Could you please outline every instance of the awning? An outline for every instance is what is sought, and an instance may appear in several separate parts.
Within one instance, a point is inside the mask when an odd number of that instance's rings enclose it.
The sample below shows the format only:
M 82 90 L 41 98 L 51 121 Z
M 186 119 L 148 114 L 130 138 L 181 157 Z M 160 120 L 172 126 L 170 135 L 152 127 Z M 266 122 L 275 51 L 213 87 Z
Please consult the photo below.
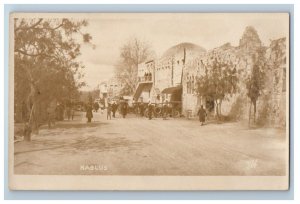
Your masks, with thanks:
M 150 91 L 152 87 L 153 82 L 140 82 L 137 87 L 135 92 L 133 96 L 134 99 L 138 99 L 143 91 Z
M 182 90 L 182 86 L 180 84 L 180 86 L 165 88 L 162 92 L 162 93 L 167 94 L 171 94 L 177 91 L 178 91 Z

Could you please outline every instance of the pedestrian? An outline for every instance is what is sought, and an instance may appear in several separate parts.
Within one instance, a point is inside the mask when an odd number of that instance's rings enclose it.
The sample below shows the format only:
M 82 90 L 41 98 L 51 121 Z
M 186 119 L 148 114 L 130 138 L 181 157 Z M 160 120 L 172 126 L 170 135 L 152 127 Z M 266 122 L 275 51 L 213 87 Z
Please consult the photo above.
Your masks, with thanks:
M 67 106 L 66 109 L 66 113 L 68 121 L 71 119 L 71 107 Z
M 203 109 L 203 105 L 202 104 L 198 112 L 199 120 L 201 124 L 201 127 L 203 125 L 205 121 L 205 116 L 206 118 L 207 114 L 204 108 Z
M 55 125 L 55 117 L 56 113 L 55 115 L 56 108 L 54 108 L 50 105 L 49 107 L 48 105 L 46 112 L 47 110 L 47 117 L 48 127 L 49 129 L 53 126 Z
M 93 109 L 91 104 L 89 103 L 87 106 L 86 112 L 86 116 L 88 120 L 88 121 L 86 122 L 91 123 L 91 119 L 93 118 L 93 114 L 92 111 Z
M 94 103 L 94 108 L 95 112 L 97 112 L 99 108 L 99 103 L 97 102 Z
M 56 110 L 56 119 L 59 121 L 63 121 L 64 119 L 64 108 L 62 104 L 61 103 L 57 103 Z
M 127 101 L 123 101 L 122 103 L 121 110 L 123 118 L 125 118 L 127 114 L 128 109 L 128 105 Z
M 100 103 L 101 114 L 103 114 L 104 113 L 105 105 L 104 103 Z
M 163 120 L 166 120 L 167 119 L 168 109 L 168 100 L 165 100 L 165 103 L 163 105 L 162 112 L 163 116 Z
M 151 102 L 149 102 L 148 107 L 148 117 L 150 121 L 152 119 L 153 109 L 153 104 L 152 106 Z
M 143 102 L 142 101 L 139 105 L 139 109 L 141 117 L 145 117 L 144 116 L 145 107 Z
M 112 107 L 110 103 L 108 103 L 107 110 L 107 120 L 110 119 L 111 121 L 111 117 Z
M 117 110 L 117 105 L 115 101 L 114 101 L 112 105 L 112 108 L 113 118 L 115 118 L 115 114 Z

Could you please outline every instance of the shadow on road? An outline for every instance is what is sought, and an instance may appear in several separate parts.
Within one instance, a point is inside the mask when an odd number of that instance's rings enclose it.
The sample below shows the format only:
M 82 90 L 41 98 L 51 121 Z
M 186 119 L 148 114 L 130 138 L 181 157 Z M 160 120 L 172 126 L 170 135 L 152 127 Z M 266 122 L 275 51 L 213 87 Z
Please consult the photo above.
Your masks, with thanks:
M 80 153 L 83 151 L 96 152 L 112 151 L 111 150 L 117 151 L 118 148 L 125 148 L 129 151 L 143 148 L 146 144 L 142 140 L 136 141 L 129 140 L 125 137 L 107 138 L 90 136 L 86 137 L 79 138 L 75 140 L 68 140 L 66 139 L 57 141 L 49 139 L 41 141 L 21 142 L 28 148 L 23 148 L 23 151 L 17 151 L 13 154 L 16 155 L 22 154 L 41 151 L 54 150 L 58 153 L 63 155 L 69 153 L 73 154 Z
M 81 123 L 69 121 L 63 121 L 65 122 L 60 122 L 56 123 L 53 127 L 50 128 L 53 129 L 65 128 L 63 129 L 79 128 L 77 129 L 92 127 L 97 127 L 109 124 L 105 122 L 99 122 L 85 123 Z M 43 128 L 39 128 L 42 129 L 48 129 L 48 127 L 46 126 L 41 127 Z

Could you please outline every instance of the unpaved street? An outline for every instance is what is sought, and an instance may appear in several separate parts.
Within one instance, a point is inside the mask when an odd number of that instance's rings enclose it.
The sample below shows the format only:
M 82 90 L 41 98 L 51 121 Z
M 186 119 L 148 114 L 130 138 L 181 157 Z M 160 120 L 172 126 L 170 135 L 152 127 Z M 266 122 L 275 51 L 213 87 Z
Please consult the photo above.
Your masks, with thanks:
M 57 123 L 55 127 L 49 130 L 46 126 L 41 129 L 38 136 L 34 136 L 31 142 L 24 141 L 15 143 L 15 174 L 42 174 L 67 175 L 87 174 L 110 175 L 269 175 L 285 175 L 285 158 L 286 154 L 285 143 L 285 131 L 276 129 L 249 129 L 238 123 L 210 124 L 201 127 L 197 120 L 175 119 L 163 120 L 159 118 L 151 120 L 130 115 L 124 119 L 119 117 L 111 120 L 106 120 L 106 114 L 94 113 L 93 123 L 87 124 L 83 112 L 79 114 L 74 121 L 66 121 Z

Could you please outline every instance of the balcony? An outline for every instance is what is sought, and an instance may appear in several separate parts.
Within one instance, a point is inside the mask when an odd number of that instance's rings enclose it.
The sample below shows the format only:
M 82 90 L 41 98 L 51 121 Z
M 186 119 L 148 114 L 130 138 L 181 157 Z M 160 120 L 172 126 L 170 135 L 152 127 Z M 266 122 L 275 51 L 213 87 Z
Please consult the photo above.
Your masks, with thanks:
M 152 74 L 148 74 L 150 75 L 145 75 L 142 77 L 138 77 L 138 82 L 152 82 L 153 80 Z

